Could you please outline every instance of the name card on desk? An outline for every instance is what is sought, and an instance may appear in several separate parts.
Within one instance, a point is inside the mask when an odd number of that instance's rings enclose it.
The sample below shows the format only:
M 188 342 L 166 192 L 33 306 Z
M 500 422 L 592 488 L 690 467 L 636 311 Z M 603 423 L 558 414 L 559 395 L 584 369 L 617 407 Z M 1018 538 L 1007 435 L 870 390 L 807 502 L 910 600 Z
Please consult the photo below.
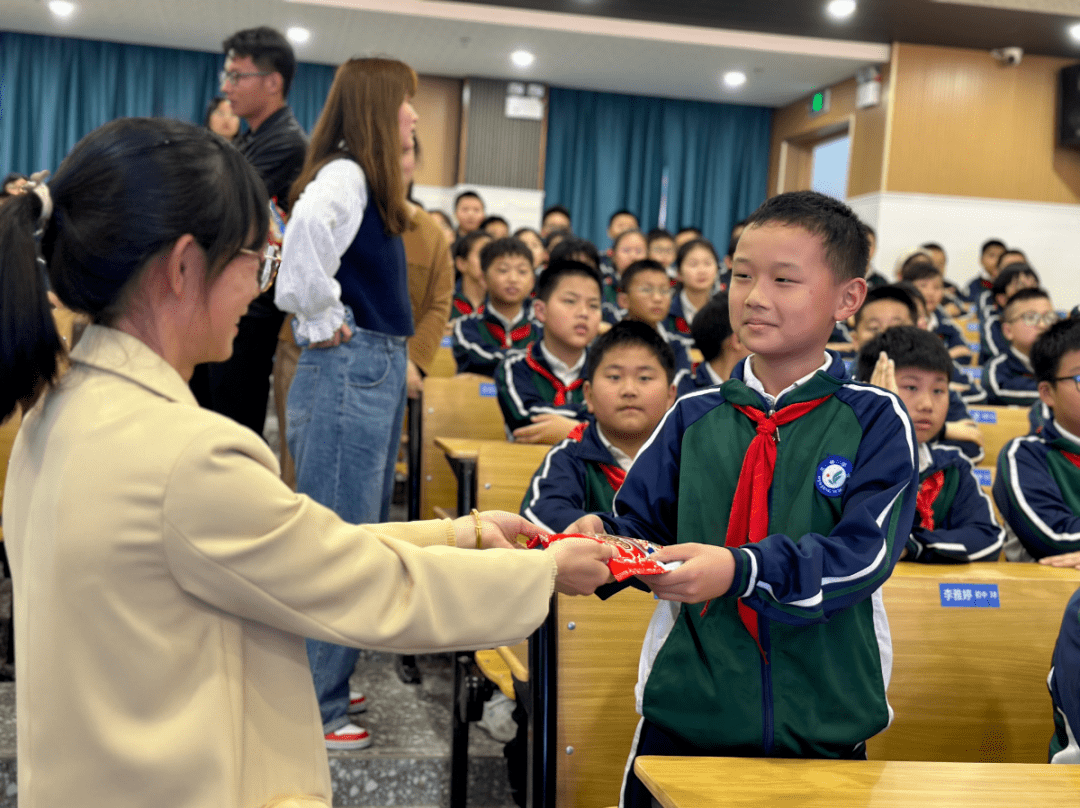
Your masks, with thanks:
M 961 370 L 971 381 L 980 381 L 982 377 L 982 367 L 963 367 Z
M 988 487 L 992 485 L 992 477 L 990 469 L 974 468 L 973 472 L 980 486 L 984 487 Z
M 968 408 L 973 420 L 977 423 L 992 424 L 997 424 L 997 413 L 991 410 L 975 408 Z
M 440 347 L 452 347 L 452 337 L 448 336 L 443 336 L 440 343 Z
M 998 585 L 986 583 L 973 584 L 955 583 L 939 583 L 941 607 L 954 608 L 1000 608 Z
M 480 383 L 479 388 L 479 395 L 482 397 L 496 397 L 497 395 L 496 384 L 488 382 L 490 383 Z
M 977 321 L 967 322 L 966 327 L 967 331 L 972 332 L 978 332 L 980 327 L 979 323 Z

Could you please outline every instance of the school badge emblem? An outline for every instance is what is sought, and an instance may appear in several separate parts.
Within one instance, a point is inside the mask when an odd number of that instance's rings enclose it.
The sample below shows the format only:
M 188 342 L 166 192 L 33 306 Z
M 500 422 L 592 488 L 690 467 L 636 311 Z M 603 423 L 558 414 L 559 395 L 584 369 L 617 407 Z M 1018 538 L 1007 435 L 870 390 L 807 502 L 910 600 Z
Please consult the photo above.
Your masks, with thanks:
M 842 495 L 845 489 L 847 481 L 852 471 L 852 464 L 846 458 L 834 455 L 829 455 L 818 466 L 815 483 L 819 492 L 826 496 L 833 497 L 838 497 Z

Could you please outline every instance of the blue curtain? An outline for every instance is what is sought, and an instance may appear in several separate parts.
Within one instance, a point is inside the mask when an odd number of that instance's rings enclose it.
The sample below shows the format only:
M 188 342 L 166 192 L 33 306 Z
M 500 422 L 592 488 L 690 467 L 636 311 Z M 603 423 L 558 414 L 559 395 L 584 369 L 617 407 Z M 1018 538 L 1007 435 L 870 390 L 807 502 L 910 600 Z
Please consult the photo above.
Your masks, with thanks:
M 217 75 L 223 66 L 223 54 L 14 33 L 0 32 L 0 175 L 14 170 L 28 174 L 44 167 L 54 171 L 71 148 L 89 132 L 114 118 L 132 116 L 165 116 L 201 124 L 208 100 L 218 93 Z M 288 99 L 301 125 L 309 132 L 320 112 L 336 68 L 323 65 L 299 64 Z
M 637 214 L 645 231 L 657 226 L 662 200 L 666 195 L 666 227 L 673 232 L 683 226 L 699 226 L 720 251 L 726 250 L 731 225 L 751 212 L 766 199 L 772 109 L 554 88 L 550 88 L 545 179 L 545 205 L 562 204 L 572 211 L 574 231 L 604 248 L 610 246 L 605 231 L 612 212 L 625 208 Z

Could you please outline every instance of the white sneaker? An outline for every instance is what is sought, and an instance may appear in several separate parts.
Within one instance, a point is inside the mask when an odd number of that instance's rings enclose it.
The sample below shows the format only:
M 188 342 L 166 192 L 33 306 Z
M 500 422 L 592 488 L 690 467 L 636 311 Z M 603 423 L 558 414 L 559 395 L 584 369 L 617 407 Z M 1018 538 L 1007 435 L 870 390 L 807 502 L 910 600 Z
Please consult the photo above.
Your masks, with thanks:
M 324 735 L 325 742 L 327 749 L 336 750 L 357 750 L 369 747 L 372 743 L 370 733 L 365 729 L 351 723 L 349 723 L 338 729 Z
M 515 705 L 514 700 L 508 698 L 500 691 L 496 690 L 492 697 L 484 704 L 482 718 L 477 722 L 477 726 L 484 730 L 494 739 L 506 744 L 516 736 L 518 727 L 512 715 Z

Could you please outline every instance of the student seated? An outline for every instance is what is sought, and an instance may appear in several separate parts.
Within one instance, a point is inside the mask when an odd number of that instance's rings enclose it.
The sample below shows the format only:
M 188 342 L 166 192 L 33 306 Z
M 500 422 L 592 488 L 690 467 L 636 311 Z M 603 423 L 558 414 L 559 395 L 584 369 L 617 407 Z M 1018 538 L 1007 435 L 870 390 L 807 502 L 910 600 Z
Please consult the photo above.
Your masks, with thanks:
M 876 270 L 873 264 L 873 259 L 876 252 L 876 231 L 870 226 L 863 223 L 865 233 L 868 240 L 869 251 L 865 277 L 867 282 L 868 290 L 880 287 L 889 283 L 888 278 Z
M 990 314 L 999 312 L 1001 305 L 995 305 L 995 294 L 994 283 L 1005 269 L 1016 264 L 1028 264 L 1027 256 L 1021 249 L 1009 248 L 999 253 L 996 263 L 996 272 L 994 278 L 989 287 L 989 294 L 979 297 L 980 301 L 975 312 L 981 323 Z
M 855 361 L 861 347 L 890 327 L 898 325 L 917 325 L 919 313 L 914 299 L 910 293 L 891 284 L 868 290 L 862 305 L 855 314 L 853 319 L 854 325 L 850 332 L 850 350 L 841 353 L 850 372 L 854 372 L 856 368 Z
M 902 270 L 901 280 L 912 283 L 918 290 L 925 301 L 927 313 L 926 328 L 941 338 L 952 358 L 970 360 L 973 356 L 962 335 L 942 306 L 944 295 L 944 280 L 937 266 L 929 261 L 918 260 L 907 263 Z
M 707 303 L 695 316 L 691 331 L 696 347 L 701 351 L 703 358 L 695 373 L 694 379 L 697 389 L 720 384 L 730 378 L 733 368 L 750 353 L 741 343 L 730 322 L 728 293 L 720 292 Z
M 638 707 L 643 716 L 631 755 L 688 754 L 865 759 L 865 740 L 885 729 L 891 718 L 885 692 L 891 654 L 879 591 L 905 547 L 914 520 L 918 477 L 915 435 L 903 403 L 891 392 L 849 381 L 840 358 L 824 351 L 834 323 L 855 313 L 866 292 L 867 243 L 858 219 L 846 205 L 823 195 L 803 190 L 772 197 L 750 217 L 737 246 L 730 294 L 732 323 L 750 352 L 725 384 L 679 398 L 637 457 L 608 514 L 587 515 L 570 527 L 637 537 L 665 545 L 654 558 L 663 562 L 682 561 L 681 567 L 643 580 L 661 600 L 643 646 Z M 651 807 L 651 797 L 628 764 L 622 804 L 626 808 Z
M 611 214 L 606 232 L 608 239 L 612 245 L 605 253 L 602 259 L 601 271 L 606 275 L 610 275 L 613 271 L 613 251 L 615 242 L 622 233 L 631 230 L 640 230 L 640 225 L 637 216 L 628 210 L 620 209 Z
M 458 194 L 455 199 L 454 214 L 458 222 L 457 233 L 459 237 L 479 229 L 481 223 L 486 216 L 484 202 L 476 191 L 467 190 Z
M 1052 665 L 1047 684 L 1052 699 L 1055 729 L 1049 748 L 1049 764 L 1080 764 L 1080 745 L 1077 740 L 1080 735 L 1080 589 L 1070 599 L 1065 611 L 1061 628 L 1052 657 Z
M 481 250 L 493 240 L 488 234 L 481 230 L 475 230 L 456 240 L 452 248 L 455 268 L 459 276 L 455 286 L 448 326 L 452 328 L 452 321 L 460 317 L 484 312 L 484 304 L 487 294 L 487 289 L 480 258 Z
M 698 226 L 686 226 L 681 228 L 676 232 L 675 237 L 676 247 L 681 249 L 681 246 L 689 241 L 695 240 L 703 238 L 703 232 Z
M 540 237 L 545 237 L 551 232 L 555 230 L 564 230 L 572 232 L 572 220 L 570 212 L 565 206 L 556 204 L 549 207 L 544 210 L 542 215 Z
M 535 278 L 532 267 L 532 254 L 527 245 L 515 238 L 506 238 L 490 242 L 481 250 L 480 261 L 488 293 L 484 311 L 457 319 L 453 328 L 452 347 L 458 373 L 475 373 L 491 377 L 509 350 L 524 348 L 539 339 L 541 329 L 531 321 L 531 311 L 527 301 L 533 287 Z
M 563 240 L 553 247 L 549 255 L 549 263 L 568 261 L 575 261 L 584 263 L 600 271 L 600 254 L 593 243 L 583 238 L 574 236 Z
M 610 511 L 613 499 L 634 459 L 675 399 L 675 362 L 670 347 L 655 331 L 643 323 L 627 320 L 614 326 L 597 340 L 590 350 L 586 364 L 584 393 L 591 418 L 550 451 L 534 476 L 521 506 L 521 514 L 550 532 L 559 532 L 589 512 Z
M 984 368 L 985 386 L 990 404 L 1030 406 L 1039 399 L 1038 385 L 1029 356 L 1035 340 L 1059 319 L 1047 292 L 1038 288 L 1022 289 L 1011 297 L 1004 307 L 1001 324 L 1002 332 L 1010 347 L 1008 351 L 996 357 Z
M 677 252 L 673 235 L 665 229 L 657 228 L 649 231 L 646 237 L 647 243 L 647 257 L 660 263 L 668 270 L 669 276 L 675 277 L 675 263 Z
M 1009 351 L 1009 343 L 1002 332 L 1001 313 L 1007 301 L 1021 289 L 1039 288 L 1039 278 L 1033 269 L 1025 263 L 1013 263 L 1004 268 L 995 279 L 991 289 L 988 308 L 983 310 L 980 328 L 980 364 L 986 365 L 994 358 Z
M 680 395 L 695 390 L 692 376 L 693 368 L 686 344 L 678 337 L 667 332 L 662 324 L 668 313 L 673 292 L 664 269 L 658 262 L 645 259 L 631 263 L 622 274 L 620 291 L 617 296 L 617 304 L 625 313 L 625 318 L 645 323 L 654 328 L 672 348 L 676 358 L 676 385 Z
M 533 318 L 543 326 L 541 341 L 527 345 L 524 351 L 512 351 L 495 370 L 495 379 L 499 403 L 507 429 L 517 441 L 529 443 L 555 443 L 563 439 L 587 415 L 583 387 L 588 346 L 598 334 L 601 309 L 601 283 L 599 270 L 577 261 L 561 260 L 552 262 L 540 275 L 536 298 L 533 303 Z
M 991 238 L 983 243 L 980 250 L 981 273 L 969 282 L 964 291 L 964 299 L 979 310 L 988 304 L 988 298 L 992 284 L 998 273 L 997 262 L 1002 253 L 1006 252 L 1006 246 L 1001 240 Z
M 691 325 L 697 313 L 710 299 L 717 290 L 719 270 L 719 259 L 711 243 L 701 238 L 686 243 L 679 249 L 676 260 L 678 287 L 672 298 L 669 313 L 664 323 L 667 333 L 680 337 L 688 347 L 692 347 Z
M 538 275 L 549 260 L 548 254 L 543 239 L 538 232 L 530 228 L 523 227 L 514 232 L 514 237 L 519 239 L 529 247 L 533 255 L 533 262 L 534 270 Z
M 623 273 L 634 262 L 645 259 L 647 251 L 645 236 L 637 229 L 623 231 L 617 236 L 609 253 L 611 264 L 610 271 L 603 274 L 604 286 L 604 319 L 611 324 L 619 321 L 624 315 L 624 308 L 618 301 L 618 294 L 621 287 Z
M 1031 350 L 1031 360 L 1039 398 L 1050 409 L 1050 418 L 1044 422 L 1040 433 L 1017 438 L 1007 443 L 999 454 L 993 496 L 1010 533 L 1004 552 L 1010 561 L 1027 561 L 1059 555 L 1068 567 L 1080 562 L 1080 397 L 1080 321 L 1066 320 L 1053 324 L 1035 342 Z
M 510 234 L 509 224 L 504 217 L 497 215 L 491 215 L 483 219 L 479 229 L 487 233 L 494 239 L 507 238 Z
M 894 326 L 863 346 L 858 359 L 859 378 L 870 378 L 871 383 L 896 393 L 904 403 L 912 420 L 918 442 L 920 485 L 916 506 L 917 516 L 902 559 L 927 563 L 961 563 L 996 560 L 1004 541 L 1004 531 L 995 520 L 990 501 L 975 477 L 971 463 L 957 448 L 934 442 L 944 427 L 949 406 L 949 384 L 953 363 L 941 341 L 930 332 L 912 326 Z

